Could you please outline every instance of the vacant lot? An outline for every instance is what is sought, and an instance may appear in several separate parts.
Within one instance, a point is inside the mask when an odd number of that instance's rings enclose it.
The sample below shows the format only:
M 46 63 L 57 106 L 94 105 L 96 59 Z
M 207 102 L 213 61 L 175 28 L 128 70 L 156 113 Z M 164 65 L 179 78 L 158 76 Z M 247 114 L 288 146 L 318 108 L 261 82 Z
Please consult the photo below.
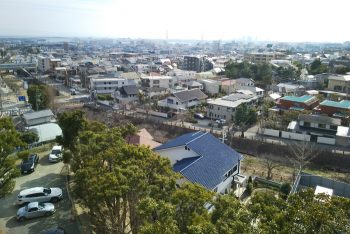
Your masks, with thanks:
M 266 162 L 264 159 L 251 156 L 252 155 L 244 155 L 244 159 L 241 165 L 241 173 L 248 175 L 254 175 L 262 177 L 267 177 L 267 167 Z M 272 179 L 276 181 L 287 182 L 292 183 L 293 173 L 294 170 L 292 166 L 288 165 L 288 162 L 283 163 L 277 159 L 274 159 L 274 164 L 278 166 L 273 170 L 273 177 Z M 350 182 L 349 174 L 344 173 L 340 173 L 327 170 L 321 170 L 313 168 L 306 168 L 303 172 L 311 173 L 316 175 L 323 176 L 328 178 L 346 182 Z

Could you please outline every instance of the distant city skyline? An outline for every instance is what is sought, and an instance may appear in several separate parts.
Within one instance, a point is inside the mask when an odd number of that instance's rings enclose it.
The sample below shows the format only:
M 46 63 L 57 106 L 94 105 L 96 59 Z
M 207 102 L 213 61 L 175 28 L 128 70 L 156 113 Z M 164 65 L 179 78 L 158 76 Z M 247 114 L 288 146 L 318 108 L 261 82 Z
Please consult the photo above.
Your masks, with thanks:
M 347 28 L 349 3 L 345 0 L 321 0 L 317 1 L 287 0 L 227 0 L 205 1 L 178 0 L 171 2 L 166 2 L 159 0 L 58 0 L 1 0 L 0 36 L 87 37 L 134 38 L 156 39 L 215 40 L 232 40 L 247 39 L 265 41 L 303 42 L 339 42 L 350 41 L 350 32 Z

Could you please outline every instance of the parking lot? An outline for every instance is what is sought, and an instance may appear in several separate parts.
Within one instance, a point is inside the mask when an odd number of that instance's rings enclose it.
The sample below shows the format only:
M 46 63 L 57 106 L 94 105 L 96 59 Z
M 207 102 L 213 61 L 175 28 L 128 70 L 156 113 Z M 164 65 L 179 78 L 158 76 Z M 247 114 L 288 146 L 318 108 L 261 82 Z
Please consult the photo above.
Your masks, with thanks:
M 71 203 L 68 197 L 66 187 L 65 176 L 61 172 L 64 164 L 61 162 L 54 164 L 49 163 L 47 153 L 46 156 L 41 157 L 35 171 L 31 174 L 22 175 L 16 179 L 16 185 L 14 191 L 6 197 L 0 200 L 0 234 L 2 230 L 4 233 L 15 234 L 39 233 L 44 230 L 59 226 L 63 227 L 68 233 L 79 233 L 77 222 L 71 220 Z M 36 186 L 53 187 L 60 187 L 63 191 L 63 199 L 57 203 L 55 203 L 56 213 L 48 217 L 42 217 L 24 221 L 19 223 L 16 219 L 16 214 L 19 207 L 15 204 L 17 195 L 21 190 L 32 187 L 38 187 Z

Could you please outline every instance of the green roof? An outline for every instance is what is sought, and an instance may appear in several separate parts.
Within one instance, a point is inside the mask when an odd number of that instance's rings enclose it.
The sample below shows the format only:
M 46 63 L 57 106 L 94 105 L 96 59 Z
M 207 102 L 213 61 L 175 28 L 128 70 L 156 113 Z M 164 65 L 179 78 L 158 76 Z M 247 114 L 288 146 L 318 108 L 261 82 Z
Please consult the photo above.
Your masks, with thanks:
M 329 106 L 339 108 L 346 109 L 350 109 L 350 101 L 344 100 L 343 100 L 339 102 L 327 100 L 326 100 L 319 104 L 325 106 Z
M 305 95 L 300 97 L 294 96 L 287 96 L 280 98 L 283 100 L 285 100 L 295 102 L 305 103 L 313 99 L 314 97 L 315 96 Z

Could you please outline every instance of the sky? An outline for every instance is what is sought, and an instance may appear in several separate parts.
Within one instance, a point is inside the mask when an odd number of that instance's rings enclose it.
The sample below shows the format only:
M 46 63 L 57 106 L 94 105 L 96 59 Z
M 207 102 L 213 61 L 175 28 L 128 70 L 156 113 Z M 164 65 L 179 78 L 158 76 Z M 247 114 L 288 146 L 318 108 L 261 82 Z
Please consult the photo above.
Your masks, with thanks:
M 161 0 L 0 0 L 0 36 L 95 37 L 167 39 L 168 35 L 168 39 L 215 40 L 234 40 L 248 38 L 260 40 L 294 42 L 306 41 L 315 42 L 339 42 L 350 41 L 349 18 L 350 1 L 346 0 L 175 0 L 171 1 Z

